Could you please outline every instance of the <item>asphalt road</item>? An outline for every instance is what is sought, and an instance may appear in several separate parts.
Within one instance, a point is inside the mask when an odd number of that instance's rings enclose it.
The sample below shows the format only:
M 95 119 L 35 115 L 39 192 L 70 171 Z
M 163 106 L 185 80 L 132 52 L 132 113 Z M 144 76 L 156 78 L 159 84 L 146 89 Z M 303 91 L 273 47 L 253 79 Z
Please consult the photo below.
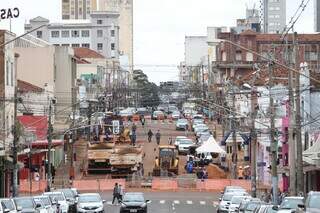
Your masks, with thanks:
M 198 192 L 145 192 L 145 199 L 151 200 L 151 202 L 148 206 L 148 212 L 155 213 L 197 213 L 195 212 L 202 213 L 211 213 L 216 212 L 216 208 L 219 196 L 220 195 L 216 193 Z M 111 193 L 104 193 L 100 195 L 107 201 L 105 205 L 105 213 L 119 213 L 120 205 L 112 205 L 111 202 L 112 198 Z
M 143 144 L 144 148 L 143 149 L 145 154 L 144 163 L 144 172 L 145 176 L 152 172 L 154 165 L 154 161 L 156 156 L 158 156 L 158 146 L 156 142 L 155 135 L 159 129 L 161 136 L 160 144 L 168 144 L 169 138 L 170 136 L 174 142 L 176 136 L 182 136 L 184 135 L 194 139 L 194 136 L 192 132 L 184 131 L 177 131 L 175 127 L 176 121 L 172 121 L 166 120 L 162 121 L 156 120 L 148 120 L 143 128 L 140 123 L 141 122 L 136 122 L 137 126 L 137 141 Z M 185 173 L 184 167 L 186 163 L 186 156 L 180 155 L 179 171 L 179 175 Z M 151 143 L 149 143 L 147 137 L 147 132 L 151 129 L 154 134 L 153 138 Z

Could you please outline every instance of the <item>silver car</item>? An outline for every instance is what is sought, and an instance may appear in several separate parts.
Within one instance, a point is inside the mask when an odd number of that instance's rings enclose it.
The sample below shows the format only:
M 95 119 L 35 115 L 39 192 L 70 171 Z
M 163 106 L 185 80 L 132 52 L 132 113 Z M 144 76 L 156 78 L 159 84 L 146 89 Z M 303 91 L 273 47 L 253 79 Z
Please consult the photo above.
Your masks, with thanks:
M 101 196 L 97 193 L 86 193 L 84 194 L 79 194 L 77 201 L 77 212 L 80 213 L 90 212 L 91 213 L 104 213 L 104 206 L 105 200 L 102 200 Z
M 17 208 L 13 200 L 14 199 L 6 198 L 2 198 L 4 199 L 0 199 L 1 206 L 2 208 L 2 212 L 7 213 L 17 213 L 17 212 L 22 210 L 20 207 L 19 210 Z
M 57 209 L 56 202 L 51 202 L 50 198 L 47 196 L 42 195 L 40 196 L 35 196 L 34 199 L 37 204 L 38 199 L 39 200 L 43 202 L 44 207 L 48 213 L 56 213 Z
M 14 199 L 15 204 L 17 207 L 17 209 L 21 209 L 21 212 L 23 213 L 27 212 L 28 213 L 40 213 L 41 204 L 36 204 L 33 198 L 34 197 L 17 197 L 15 198 Z

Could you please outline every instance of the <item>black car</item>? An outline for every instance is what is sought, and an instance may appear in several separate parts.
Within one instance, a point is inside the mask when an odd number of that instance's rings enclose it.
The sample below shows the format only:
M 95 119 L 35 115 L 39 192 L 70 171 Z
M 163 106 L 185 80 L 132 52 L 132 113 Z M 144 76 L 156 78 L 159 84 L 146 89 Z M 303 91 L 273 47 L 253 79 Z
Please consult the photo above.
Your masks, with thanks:
M 120 213 L 147 213 L 147 204 L 151 202 L 152 201 L 146 200 L 145 199 L 143 193 L 137 192 L 131 192 L 125 194 L 122 201 L 121 202 Z

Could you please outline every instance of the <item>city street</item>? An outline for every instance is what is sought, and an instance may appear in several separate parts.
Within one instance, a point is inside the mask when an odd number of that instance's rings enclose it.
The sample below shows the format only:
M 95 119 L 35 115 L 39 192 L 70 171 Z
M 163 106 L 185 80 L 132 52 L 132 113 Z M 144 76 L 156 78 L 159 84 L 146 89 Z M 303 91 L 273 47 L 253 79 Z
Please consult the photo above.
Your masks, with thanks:
M 216 212 L 216 207 L 219 196 L 220 195 L 216 193 L 194 192 L 187 192 L 189 193 L 181 192 L 146 192 L 145 195 L 145 199 L 151 200 L 151 202 L 148 206 L 148 212 L 157 213 L 193 213 L 197 212 L 206 213 L 211 213 Z M 103 193 L 102 196 L 106 201 L 105 210 L 108 213 L 118 213 L 120 207 L 116 205 L 111 205 L 112 197 L 110 193 Z

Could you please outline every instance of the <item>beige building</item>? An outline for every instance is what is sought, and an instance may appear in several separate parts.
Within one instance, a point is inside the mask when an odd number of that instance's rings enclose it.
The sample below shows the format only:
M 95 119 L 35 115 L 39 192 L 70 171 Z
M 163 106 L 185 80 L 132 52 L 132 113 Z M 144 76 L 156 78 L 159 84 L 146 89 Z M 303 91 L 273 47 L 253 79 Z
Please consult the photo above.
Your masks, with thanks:
M 119 34 L 119 47 L 120 55 L 127 55 L 129 60 L 129 67 L 123 67 L 126 69 L 132 71 L 133 69 L 133 0 L 62 0 L 62 19 L 89 19 L 90 17 L 89 15 L 90 11 L 104 11 L 119 12 L 120 15 L 119 20 L 119 25 L 120 29 Z M 84 5 L 86 8 L 84 11 Z

